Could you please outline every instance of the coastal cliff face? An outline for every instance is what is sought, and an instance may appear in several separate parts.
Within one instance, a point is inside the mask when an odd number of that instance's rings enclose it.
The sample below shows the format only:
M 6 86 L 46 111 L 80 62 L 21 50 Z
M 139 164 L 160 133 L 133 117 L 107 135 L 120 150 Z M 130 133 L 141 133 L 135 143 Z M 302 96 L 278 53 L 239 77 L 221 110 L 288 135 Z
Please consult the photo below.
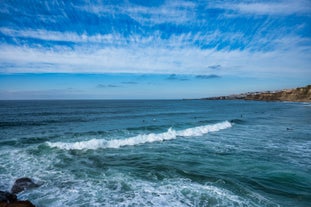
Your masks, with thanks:
M 248 100 L 272 101 L 282 101 L 303 102 L 311 102 L 311 85 L 307 86 L 293 89 L 289 89 L 270 92 L 272 91 L 260 92 L 252 92 L 234 95 L 224 96 L 214 97 L 208 98 L 204 98 L 204 100 L 233 100 L 237 99 Z
M 273 92 L 265 92 L 257 94 L 250 94 L 246 95 L 244 99 L 247 100 L 255 100 L 274 101 L 288 101 L 307 102 L 311 102 L 311 85 L 307 85 L 309 86 L 294 89 L 290 89 Z

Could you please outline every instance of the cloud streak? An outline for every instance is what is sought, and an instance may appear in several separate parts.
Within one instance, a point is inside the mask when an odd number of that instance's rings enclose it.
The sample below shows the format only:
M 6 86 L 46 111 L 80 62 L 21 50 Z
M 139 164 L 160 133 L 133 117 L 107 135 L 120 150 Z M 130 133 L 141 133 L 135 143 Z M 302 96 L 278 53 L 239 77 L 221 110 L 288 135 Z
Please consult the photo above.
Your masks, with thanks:
M 106 48 L 96 51 L 88 52 L 81 48 L 73 50 L 66 48 L 58 50 L 50 50 L 25 47 L 7 46 L 1 46 L 0 58 L 1 63 L 14 63 L 14 67 L 9 67 L 1 68 L 2 72 L 9 73 L 38 72 L 40 73 L 49 72 L 84 73 L 82 72 L 99 73 L 140 73 L 169 74 L 173 73 L 178 74 L 211 74 L 215 69 L 205 65 L 216 65 L 220 63 L 223 67 L 219 71 L 220 75 L 245 75 L 254 76 L 267 74 L 284 76 L 285 75 L 292 75 L 292 73 L 300 73 L 309 74 L 310 55 L 299 48 L 294 50 L 286 51 L 259 52 L 247 51 L 217 51 L 213 49 L 203 50 L 196 48 L 179 49 L 161 48 L 139 48 L 135 47 L 129 48 Z
M 120 36 L 116 34 L 109 34 L 101 35 L 103 34 L 88 35 L 85 33 L 80 35 L 74 32 L 68 32 L 50 31 L 42 29 L 34 30 L 29 29 L 27 30 L 19 30 L 3 27 L 0 28 L 0 33 L 4 34 L 4 35 L 12 37 L 27 38 L 32 38 L 41 40 L 54 41 L 72 42 L 77 43 L 107 43 L 116 42 L 121 40 Z
M 309 14 L 310 16 L 311 9 L 311 5 L 310 1 L 304 0 L 300 0 L 292 1 L 288 0 L 284 0 L 282 1 L 278 1 L 272 2 L 274 1 L 266 2 L 245 3 L 231 4 L 226 7 L 227 8 L 231 7 L 230 8 L 235 11 L 239 13 L 253 14 L 262 15 L 288 15 L 299 14 L 297 15 Z
M 106 2 L 102 3 L 99 2 L 96 4 L 79 7 L 79 9 L 96 15 L 100 17 L 112 17 L 119 14 L 127 15 L 138 23 L 142 25 L 156 25 L 166 23 L 175 24 L 179 25 L 180 24 L 191 23 L 191 21 L 195 20 L 195 10 L 196 4 L 192 2 L 186 1 L 176 1 L 166 1 L 155 6 L 153 5 L 146 5 L 143 1 L 139 3 L 129 3 L 125 5 L 110 4 Z
M 160 24 L 165 23 L 182 24 L 189 23 L 195 19 L 195 14 L 194 10 L 196 5 L 194 3 L 185 1 L 168 1 L 156 9 L 150 7 L 136 6 L 138 5 L 132 6 L 125 10 L 130 16 L 141 24 Z

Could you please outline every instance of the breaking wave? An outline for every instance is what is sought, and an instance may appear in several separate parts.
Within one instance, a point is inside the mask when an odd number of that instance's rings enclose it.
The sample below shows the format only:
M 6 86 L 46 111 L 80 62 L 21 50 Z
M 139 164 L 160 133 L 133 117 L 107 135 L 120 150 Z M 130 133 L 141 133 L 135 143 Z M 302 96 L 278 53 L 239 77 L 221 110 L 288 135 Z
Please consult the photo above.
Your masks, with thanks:
M 195 127 L 182 130 L 176 130 L 169 128 L 167 132 L 157 134 L 153 133 L 147 134 L 143 134 L 128 138 L 124 139 L 115 139 L 111 140 L 99 139 L 93 139 L 86 141 L 82 141 L 69 143 L 63 142 L 46 142 L 48 146 L 55 148 L 54 147 L 66 150 L 84 150 L 91 149 L 93 150 L 101 148 L 119 148 L 125 146 L 132 146 L 147 143 L 157 142 L 175 139 L 178 137 L 186 137 L 201 136 L 210 132 L 215 132 L 224 129 L 232 127 L 232 125 L 228 120 L 223 122 L 214 124 Z

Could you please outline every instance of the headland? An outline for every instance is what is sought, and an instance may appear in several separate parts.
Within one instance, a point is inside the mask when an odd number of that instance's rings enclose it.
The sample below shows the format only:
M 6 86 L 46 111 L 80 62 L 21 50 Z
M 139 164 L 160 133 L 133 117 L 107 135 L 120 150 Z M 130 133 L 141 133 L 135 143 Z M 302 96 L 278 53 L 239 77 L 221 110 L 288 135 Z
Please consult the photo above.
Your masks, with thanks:
M 311 85 L 306 85 L 308 86 L 291 89 L 287 89 L 274 91 L 252 92 L 243 93 L 239 94 L 235 94 L 226 96 L 222 96 L 203 98 L 200 100 L 235 100 L 239 99 L 244 100 L 248 100 L 269 101 L 280 101 L 301 102 L 311 102 Z

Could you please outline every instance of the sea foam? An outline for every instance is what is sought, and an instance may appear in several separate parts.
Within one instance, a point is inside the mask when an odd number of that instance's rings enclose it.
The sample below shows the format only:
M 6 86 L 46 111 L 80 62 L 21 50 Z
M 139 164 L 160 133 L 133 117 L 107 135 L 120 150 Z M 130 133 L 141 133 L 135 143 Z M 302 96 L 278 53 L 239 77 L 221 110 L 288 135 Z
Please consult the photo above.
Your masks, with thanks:
M 228 120 L 223 122 L 214 124 L 195 127 L 182 130 L 175 130 L 170 128 L 165 132 L 156 134 L 154 133 L 147 134 L 143 134 L 128 138 L 124 139 L 114 139 L 110 140 L 100 139 L 93 139 L 85 141 L 75 142 L 70 143 L 62 142 L 46 142 L 48 146 L 62 149 L 67 150 L 82 150 L 93 149 L 91 150 L 102 148 L 119 148 L 125 146 L 131 146 L 143 144 L 148 143 L 157 142 L 175 139 L 178 137 L 190 137 L 201 136 L 210 132 L 215 132 L 224 129 L 232 127 L 232 125 Z

